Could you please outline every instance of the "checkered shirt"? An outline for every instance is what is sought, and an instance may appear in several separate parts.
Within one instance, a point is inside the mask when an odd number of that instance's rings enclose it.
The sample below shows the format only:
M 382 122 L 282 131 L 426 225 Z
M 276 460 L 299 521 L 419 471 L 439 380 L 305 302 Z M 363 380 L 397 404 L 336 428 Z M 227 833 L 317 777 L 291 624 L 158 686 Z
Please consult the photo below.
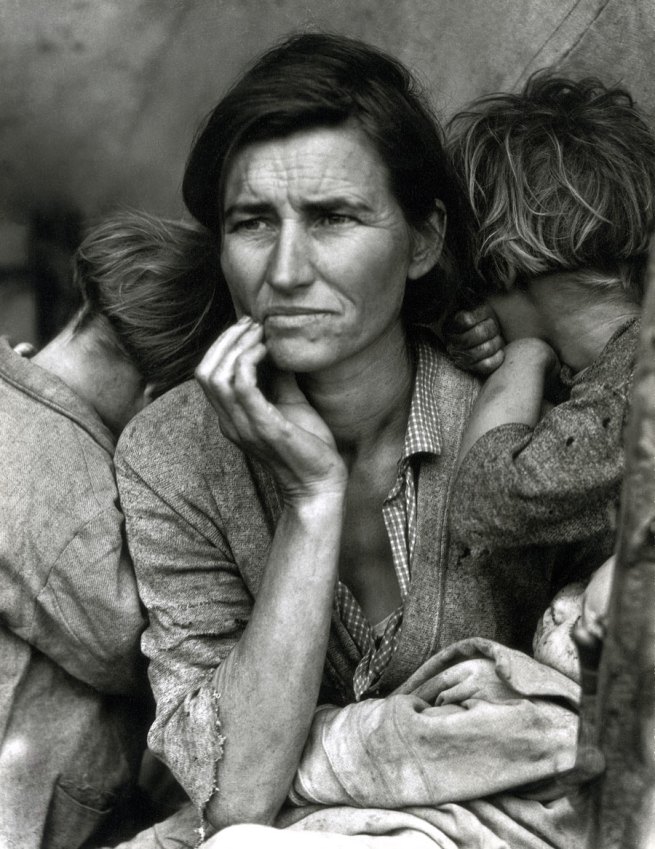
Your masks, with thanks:
M 439 454 L 441 450 L 440 431 L 433 387 L 437 378 L 437 354 L 428 342 L 419 341 L 416 346 L 416 375 L 403 451 L 398 464 L 397 477 L 381 508 L 392 552 L 393 563 L 400 590 L 401 604 L 380 626 L 381 634 L 366 618 L 357 601 L 347 586 L 339 580 L 335 594 L 335 605 L 340 618 L 362 655 L 354 674 L 353 686 L 356 699 L 360 699 L 375 687 L 398 646 L 405 602 L 409 591 L 412 559 L 416 537 L 416 496 L 415 469 L 411 459 L 424 453 Z

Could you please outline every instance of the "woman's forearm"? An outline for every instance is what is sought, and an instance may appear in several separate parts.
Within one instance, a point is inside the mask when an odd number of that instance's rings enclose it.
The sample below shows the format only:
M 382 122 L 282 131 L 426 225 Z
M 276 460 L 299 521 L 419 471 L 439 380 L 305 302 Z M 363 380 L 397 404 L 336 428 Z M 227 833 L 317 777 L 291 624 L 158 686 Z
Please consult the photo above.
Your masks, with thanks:
M 240 641 L 216 673 L 215 679 L 222 730 L 226 740 L 223 757 L 218 766 L 218 789 L 207 806 L 207 818 L 216 829 L 240 822 L 271 822 L 285 799 L 301 756 L 316 704 L 323 671 L 337 572 L 343 508 L 343 495 L 337 491 L 284 509 L 277 526 L 265 572 L 249 622 Z

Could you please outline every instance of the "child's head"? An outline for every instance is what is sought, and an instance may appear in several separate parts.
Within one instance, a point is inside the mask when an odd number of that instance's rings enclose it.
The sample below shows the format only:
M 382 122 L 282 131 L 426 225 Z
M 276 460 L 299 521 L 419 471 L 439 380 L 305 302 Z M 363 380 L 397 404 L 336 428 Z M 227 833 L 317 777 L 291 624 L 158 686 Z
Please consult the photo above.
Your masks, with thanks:
M 82 306 L 75 319 L 74 333 L 93 327 L 99 343 L 128 359 L 151 386 L 153 398 L 193 375 L 194 368 L 231 315 L 231 306 L 220 302 L 216 294 L 216 281 L 220 268 L 213 237 L 200 225 L 163 220 L 141 213 L 130 212 L 114 216 L 92 230 L 77 250 L 74 259 L 74 278 L 82 297 Z
M 655 217 L 655 137 L 625 89 L 608 87 L 596 79 L 568 80 L 541 71 L 530 78 L 520 94 L 493 94 L 478 100 L 451 120 L 451 151 L 475 217 L 476 264 L 483 278 L 478 285 L 480 295 L 502 293 L 534 276 L 574 271 L 577 279 L 595 290 L 621 290 L 637 303 L 641 297 L 641 271 Z
M 576 582 L 565 587 L 554 597 L 537 626 L 533 641 L 533 653 L 535 659 L 561 672 L 574 680 L 579 678 L 579 667 L 577 651 L 571 633 L 574 626 L 580 617 L 583 608 L 585 587 L 584 582 Z
M 587 584 L 578 582 L 567 585 L 554 597 L 539 623 L 533 641 L 533 651 L 535 659 L 558 670 L 574 680 L 579 680 L 580 668 L 578 654 L 573 637 L 573 627 L 581 628 L 591 637 L 597 640 L 603 640 L 605 633 L 605 628 L 616 559 L 612 556 L 601 565 L 592 575 Z

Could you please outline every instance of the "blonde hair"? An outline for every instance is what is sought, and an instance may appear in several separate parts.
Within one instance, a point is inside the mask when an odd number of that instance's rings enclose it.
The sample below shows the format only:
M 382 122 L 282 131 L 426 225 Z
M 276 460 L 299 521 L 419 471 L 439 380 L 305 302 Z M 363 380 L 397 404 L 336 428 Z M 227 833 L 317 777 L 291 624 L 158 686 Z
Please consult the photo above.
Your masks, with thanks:
M 642 299 L 641 273 L 650 236 L 655 220 L 655 138 L 626 89 L 608 87 L 594 77 L 575 81 L 540 71 L 532 76 L 520 94 L 493 94 L 479 99 L 450 121 L 450 151 L 466 192 L 475 222 L 473 237 L 476 267 L 484 279 L 478 284 L 485 294 L 507 290 L 524 278 L 570 270 L 594 270 L 585 278 L 588 284 L 621 288 L 634 300 Z
M 166 220 L 139 212 L 125 212 L 109 218 L 91 230 L 76 252 L 73 261 L 73 276 L 82 298 L 82 306 L 76 318 L 74 333 L 92 324 L 99 330 L 102 342 L 129 359 L 137 368 L 145 380 L 153 384 L 155 395 L 161 394 L 191 376 L 202 355 L 233 315 L 232 303 L 221 297 L 217 281 L 221 272 L 214 237 L 204 228 L 194 223 Z

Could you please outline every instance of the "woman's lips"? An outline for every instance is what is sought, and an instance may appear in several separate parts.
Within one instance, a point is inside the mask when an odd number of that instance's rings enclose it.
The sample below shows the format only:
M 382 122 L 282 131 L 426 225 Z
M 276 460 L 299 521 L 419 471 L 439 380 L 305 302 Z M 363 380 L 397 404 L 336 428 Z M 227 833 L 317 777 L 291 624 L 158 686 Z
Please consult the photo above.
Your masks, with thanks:
M 289 310 L 272 311 L 266 314 L 264 318 L 264 322 L 266 326 L 285 328 L 297 327 L 305 324 L 314 322 L 328 315 L 332 314 L 331 311 L 316 309 L 295 309 Z

